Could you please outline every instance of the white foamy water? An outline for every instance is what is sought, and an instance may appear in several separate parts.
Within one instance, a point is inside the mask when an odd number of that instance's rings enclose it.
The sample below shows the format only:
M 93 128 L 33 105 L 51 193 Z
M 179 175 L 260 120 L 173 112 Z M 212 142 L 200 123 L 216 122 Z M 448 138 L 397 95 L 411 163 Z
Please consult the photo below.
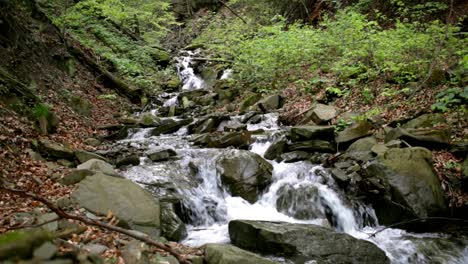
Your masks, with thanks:
M 193 60 L 193 56 L 199 54 L 199 51 L 184 51 L 181 56 L 177 58 L 177 69 L 179 77 L 183 83 L 182 90 L 192 90 L 205 88 L 206 85 L 204 80 L 200 77 L 196 75 L 194 70 L 192 66 Z

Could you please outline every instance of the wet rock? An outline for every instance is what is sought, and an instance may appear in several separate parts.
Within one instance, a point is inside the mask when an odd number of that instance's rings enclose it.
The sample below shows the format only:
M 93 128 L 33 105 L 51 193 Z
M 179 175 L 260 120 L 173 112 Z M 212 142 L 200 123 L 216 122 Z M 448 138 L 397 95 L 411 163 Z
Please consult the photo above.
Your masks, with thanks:
M 283 186 L 278 190 L 277 195 L 276 207 L 278 211 L 284 213 L 297 219 L 306 220 L 314 219 L 319 218 L 325 218 L 325 210 L 321 203 L 318 188 L 314 186 L 301 186 L 296 188 L 289 184 Z
M 168 203 L 164 202 L 166 203 L 161 203 L 161 234 L 166 238 L 171 241 L 180 241 L 187 236 L 187 230 L 185 225 L 175 212 L 173 203 Z
M 434 171 L 432 165 L 432 155 L 430 151 L 419 147 L 414 148 L 394 149 L 389 149 L 382 155 L 378 156 L 376 160 L 366 167 L 366 173 L 368 177 L 374 177 L 378 179 L 382 179 L 384 183 L 388 184 L 390 189 L 387 193 L 393 203 L 400 205 L 402 210 L 400 213 L 395 213 L 388 215 L 387 209 L 380 206 L 374 206 L 380 223 L 385 224 L 390 224 L 403 221 L 412 215 L 421 218 L 442 215 L 446 212 L 446 206 L 443 192 L 437 175 Z
M 125 263 L 128 264 L 149 264 L 148 252 L 148 248 L 145 243 L 135 240 L 131 240 L 133 241 L 128 242 L 122 250 L 122 257 Z
M 316 124 L 320 125 L 321 124 L 325 124 L 330 121 L 337 116 L 338 113 L 336 108 L 333 106 L 321 104 L 318 104 L 306 113 L 304 118 L 301 122 L 302 124 L 306 123 L 310 121 L 312 121 Z
M 218 127 L 221 123 L 222 122 L 230 119 L 230 117 L 225 115 L 219 114 L 214 114 L 216 115 L 211 115 L 194 122 L 188 126 L 188 129 L 189 133 L 193 134 L 193 133 L 197 134 L 210 133 L 216 131 Z
M 70 160 L 74 159 L 75 155 L 73 150 L 59 143 L 51 141 L 47 139 L 40 139 L 37 146 L 38 151 L 43 155 L 48 158 L 55 159 L 65 159 Z
M 298 150 L 310 152 L 316 152 L 331 153 L 335 152 L 335 146 L 331 143 L 327 141 L 319 140 L 311 140 L 307 141 L 303 141 L 294 143 L 289 145 L 288 148 L 289 150 L 294 151 Z
M 339 147 L 345 149 L 350 144 L 359 139 L 367 136 L 371 134 L 372 125 L 369 122 L 365 121 L 357 121 L 349 127 L 340 132 L 338 132 L 336 137 L 335 140 Z
M 280 138 L 276 140 L 269 146 L 264 155 L 264 158 L 270 160 L 275 160 L 281 157 L 282 154 L 286 151 L 287 151 L 287 147 L 288 141 L 284 138 Z
M 273 166 L 258 155 L 249 151 L 237 150 L 231 150 L 223 153 L 217 161 L 217 166 L 221 173 L 221 179 L 223 183 L 228 189 L 232 195 L 239 196 L 252 203 L 254 203 L 262 192 L 271 182 L 272 172 Z
M 79 183 L 78 189 L 73 192 L 71 196 L 74 201 L 89 211 L 99 215 L 106 215 L 110 211 L 120 220 L 125 221 L 133 229 L 155 236 L 159 235 L 160 221 L 160 209 L 159 200 L 155 198 L 138 185 L 129 180 L 121 178 L 111 177 L 101 173 L 98 173 L 91 177 L 88 177 Z
M 111 176 L 122 177 L 118 174 L 117 174 L 112 165 L 102 160 L 96 159 L 91 159 L 82 164 L 78 165 L 77 168 L 79 170 L 86 170 L 90 171 L 103 173 Z
M 86 151 L 75 151 L 75 155 L 78 160 L 80 163 L 84 163 L 88 161 L 88 160 L 95 159 L 102 160 L 106 162 L 108 162 L 108 160 L 104 157 L 98 154 Z
M 243 124 L 232 124 L 234 125 L 230 125 L 226 126 L 223 128 L 224 132 L 238 132 L 247 130 L 247 125 Z
M 337 168 L 335 168 L 331 170 L 331 174 L 334 179 L 342 186 L 348 184 L 351 179 L 351 178 L 346 172 L 341 169 Z
M 263 121 L 262 115 L 258 115 L 260 114 L 256 115 L 252 117 L 248 120 L 248 124 L 258 124 Z
M 209 148 L 222 148 L 233 147 L 243 149 L 247 149 L 252 141 L 251 137 L 251 133 L 248 131 L 243 131 L 239 132 L 232 132 L 218 133 L 204 134 L 197 137 L 191 141 L 196 145 Z
M 148 152 L 147 156 L 151 161 L 155 162 L 166 161 L 170 159 L 172 157 L 176 156 L 177 154 L 174 150 L 170 149 L 164 149 L 160 150 L 153 150 L 149 152 Z
M 357 239 L 349 235 L 343 233 L 339 233 L 327 228 L 315 225 L 299 224 L 295 224 L 280 222 L 234 220 L 229 223 L 229 232 L 230 238 L 233 244 L 244 249 L 262 253 L 284 256 L 296 263 L 303 263 L 314 260 L 320 263 L 390 263 L 384 252 L 371 242 Z
M 258 108 L 263 112 L 265 113 L 276 110 L 282 107 L 284 102 L 284 100 L 281 96 L 277 94 L 278 95 L 272 95 L 265 98 L 261 100 L 257 103 Z
M 137 166 L 140 164 L 140 160 L 139 156 L 135 154 L 130 154 L 132 155 L 125 156 L 121 158 L 119 158 L 116 162 L 116 166 L 120 168 L 121 167 L 129 165 L 136 166 Z
M 220 244 L 207 244 L 205 250 L 205 258 L 207 264 L 257 264 L 272 264 L 276 263 L 251 252 L 238 248 L 232 245 Z
M 150 113 L 146 113 L 142 115 L 139 120 L 136 121 L 136 123 L 140 126 L 144 128 L 151 127 L 155 127 L 161 124 L 161 120 Z
M 347 152 L 354 152 L 371 151 L 372 147 L 376 144 L 377 144 L 377 140 L 373 137 L 365 137 L 367 138 L 362 138 L 358 140 L 351 144 L 347 150 Z
M 334 126 L 297 126 L 292 128 L 291 129 L 290 136 L 292 141 L 295 142 L 315 139 L 319 139 L 328 141 L 333 140 L 334 136 Z
M 190 124 L 192 121 L 192 119 L 175 120 L 171 119 L 164 119 L 166 120 L 162 120 L 160 124 L 151 131 L 151 135 L 156 136 L 158 136 L 162 134 L 168 134 L 176 132 L 181 128 L 186 125 Z
M 425 114 L 409 121 L 401 126 L 401 128 L 408 129 L 423 128 L 427 128 L 436 126 L 439 124 L 443 124 L 447 123 L 445 117 L 441 114 Z
M 385 142 L 398 139 L 403 141 L 407 143 L 411 146 L 418 146 L 425 147 L 429 149 L 439 149 L 448 147 L 450 144 L 450 131 L 447 129 L 430 128 L 408 129 L 396 128 L 387 133 L 385 138 Z
M 304 151 L 294 151 L 286 153 L 285 153 L 281 155 L 281 159 L 286 163 L 290 163 L 300 161 L 307 160 L 309 157 L 309 153 L 308 153 Z
M 242 117 L 240 121 L 245 124 L 246 123 L 253 117 L 257 115 L 258 115 L 258 113 L 254 111 L 251 111 L 247 113 L 243 116 Z

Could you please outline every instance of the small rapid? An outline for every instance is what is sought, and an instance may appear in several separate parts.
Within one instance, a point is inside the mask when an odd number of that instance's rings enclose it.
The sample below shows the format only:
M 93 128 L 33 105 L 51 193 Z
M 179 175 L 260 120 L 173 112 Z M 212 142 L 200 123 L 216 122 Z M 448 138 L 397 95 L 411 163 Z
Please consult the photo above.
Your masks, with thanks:
M 356 238 L 370 241 L 383 249 L 393 264 L 414 263 L 450 263 L 457 264 L 468 263 L 468 252 L 466 240 L 448 241 L 444 234 L 413 234 L 400 229 L 388 228 L 379 225 L 373 209 L 369 206 L 353 201 L 346 197 L 332 177 L 321 165 L 303 161 L 289 163 L 269 161 L 273 168 L 271 184 L 253 205 L 242 198 L 232 196 L 222 183 L 217 161 L 228 149 L 211 149 L 194 147 L 190 140 L 194 137 L 187 134 L 187 127 L 183 127 L 178 131 L 169 135 L 151 136 L 150 129 L 146 128 L 136 130 L 126 139 L 119 143 L 149 151 L 168 147 L 176 151 L 179 159 L 156 163 L 144 158 L 139 166 L 131 167 L 123 172 L 124 176 L 146 187 L 151 186 L 150 191 L 158 196 L 167 195 L 181 199 L 188 226 L 188 235 L 181 243 L 196 247 L 209 243 L 229 243 L 228 222 L 235 219 L 275 221 L 320 225 L 346 233 Z M 248 150 L 262 156 L 274 140 L 285 129 L 278 125 L 278 114 L 264 114 L 256 124 L 247 124 L 247 130 L 264 132 L 255 136 Z M 177 60 L 177 69 L 183 84 L 182 90 L 192 90 L 207 88 L 205 83 L 193 70 L 193 58 L 198 52 L 186 51 Z M 221 132 L 227 127 L 242 123 L 243 116 L 232 116 L 230 120 L 224 121 L 216 129 Z M 177 105 L 177 92 L 164 101 L 164 106 Z M 232 72 L 226 71 L 219 79 L 228 78 Z

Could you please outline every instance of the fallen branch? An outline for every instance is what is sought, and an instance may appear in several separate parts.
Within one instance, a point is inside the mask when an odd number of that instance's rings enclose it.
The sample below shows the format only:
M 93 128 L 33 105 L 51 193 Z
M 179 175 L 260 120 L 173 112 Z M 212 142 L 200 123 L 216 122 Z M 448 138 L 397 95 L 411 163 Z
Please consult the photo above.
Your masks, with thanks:
M 192 58 L 193 61 L 207 61 L 220 62 L 233 63 L 235 62 L 231 60 L 227 60 L 219 58 L 211 58 L 195 57 L 197 58 Z
M 94 226 L 116 232 L 123 234 L 136 239 L 163 250 L 169 253 L 178 259 L 181 264 L 190 264 L 192 263 L 183 256 L 174 250 L 171 246 L 151 239 L 147 237 L 136 234 L 129 230 L 115 226 L 99 221 L 94 220 L 84 217 L 67 213 L 63 210 L 50 201 L 38 195 L 21 190 L 13 189 L 3 186 L 0 181 L 0 189 L 10 193 L 18 196 L 32 199 L 36 201 L 40 202 L 46 206 L 60 217 L 66 219 L 75 220 L 83 223 L 87 225 Z
M 369 236 L 369 238 L 374 237 L 379 233 L 380 233 L 387 229 L 403 225 L 416 222 L 422 222 L 430 220 L 438 220 L 451 221 L 460 222 L 468 224 L 468 220 L 459 219 L 455 218 L 437 217 L 428 217 L 424 218 L 420 218 L 414 219 L 407 221 L 396 223 L 385 227 L 380 230 L 373 233 Z

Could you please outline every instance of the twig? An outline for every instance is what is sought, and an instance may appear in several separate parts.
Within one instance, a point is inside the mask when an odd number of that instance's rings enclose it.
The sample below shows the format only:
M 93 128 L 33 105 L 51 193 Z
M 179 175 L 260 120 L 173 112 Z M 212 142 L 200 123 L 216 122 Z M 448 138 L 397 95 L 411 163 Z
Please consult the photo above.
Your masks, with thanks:
M 61 217 L 57 217 L 50 220 L 46 221 L 45 222 L 33 225 L 23 225 L 7 228 L 9 230 L 13 230 L 29 228 L 37 228 L 50 223 L 57 221 L 61 219 Z
M 243 23 L 248 24 L 246 20 L 239 15 L 229 6 L 223 1 L 221 0 L 216 0 L 224 6 L 232 13 L 237 17 L 243 21 Z
M 436 217 L 428 217 L 424 218 L 420 218 L 414 219 L 407 221 L 396 223 L 385 227 L 380 230 L 373 233 L 369 236 L 369 238 L 374 237 L 379 233 L 380 233 L 387 229 L 402 225 L 417 222 L 421 222 L 429 220 L 440 220 L 453 221 L 467 223 L 468 225 L 468 220 L 465 220 L 456 218 Z
M 99 221 L 94 220 L 84 217 L 70 214 L 55 205 L 55 204 L 41 196 L 21 190 L 13 189 L 3 186 L 0 181 L 0 189 L 8 192 L 12 194 L 27 198 L 30 198 L 34 200 L 42 203 L 55 213 L 60 217 L 66 219 L 76 220 L 85 224 L 102 228 L 116 232 L 121 233 L 136 239 L 144 242 L 148 244 L 159 248 L 169 253 L 178 259 L 181 264 L 190 264 L 192 263 L 183 256 L 177 252 L 169 245 L 156 241 L 144 236 L 138 235 L 134 233 L 129 230 L 115 226 Z

